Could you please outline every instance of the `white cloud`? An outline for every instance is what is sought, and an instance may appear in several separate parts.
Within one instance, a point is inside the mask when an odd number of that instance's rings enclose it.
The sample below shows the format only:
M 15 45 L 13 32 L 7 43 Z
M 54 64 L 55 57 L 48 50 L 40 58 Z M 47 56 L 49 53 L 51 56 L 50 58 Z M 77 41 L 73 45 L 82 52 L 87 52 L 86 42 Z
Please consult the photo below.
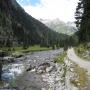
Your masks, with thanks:
M 74 17 L 75 9 L 77 5 L 78 0 L 41 0 L 41 3 L 36 5 L 36 6 L 29 5 L 27 6 L 23 6 L 26 12 L 33 16 L 34 17 L 38 19 L 40 18 L 45 19 L 53 19 L 58 18 L 63 21 L 67 22 L 68 21 L 74 21 Z

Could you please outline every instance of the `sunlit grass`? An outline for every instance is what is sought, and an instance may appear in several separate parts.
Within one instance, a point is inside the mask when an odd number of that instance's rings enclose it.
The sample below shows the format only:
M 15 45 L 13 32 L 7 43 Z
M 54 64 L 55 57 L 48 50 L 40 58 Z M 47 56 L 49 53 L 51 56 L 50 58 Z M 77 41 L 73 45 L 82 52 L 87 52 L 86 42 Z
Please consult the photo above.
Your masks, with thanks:
M 6 47 L 0 48 L 0 51 L 4 51 L 8 53 L 13 55 L 14 56 L 21 55 L 19 54 L 31 52 L 41 51 L 45 51 L 53 49 L 50 47 L 51 48 L 44 47 L 40 47 L 40 45 L 33 45 L 35 46 L 31 46 L 25 49 L 22 47 Z
M 90 51 L 90 48 L 86 48 L 83 44 L 78 45 L 80 46 L 75 47 L 75 52 L 79 57 L 83 59 L 87 59 L 86 51 Z
M 77 86 L 81 87 L 85 87 L 87 83 L 88 79 L 86 70 L 85 70 L 79 66 L 77 64 L 76 67 L 75 66 L 74 71 L 77 75 L 77 80 L 72 80 L 71 83 L 72 83 L 76 86 L 79 87 Z

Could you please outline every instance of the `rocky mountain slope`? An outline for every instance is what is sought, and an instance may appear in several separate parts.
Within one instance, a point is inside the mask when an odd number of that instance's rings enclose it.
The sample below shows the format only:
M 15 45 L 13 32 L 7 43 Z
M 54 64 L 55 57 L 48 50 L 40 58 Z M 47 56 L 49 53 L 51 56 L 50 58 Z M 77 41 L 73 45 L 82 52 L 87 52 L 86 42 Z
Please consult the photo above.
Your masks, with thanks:
M 59 34 L 56 32 L 52 30 L 39 21 L 34 18 L 25 12 L 23 8 L 15 1 L 17 0 L 0 0 L 0 46 L 5 46 L 9 47 L 10 46 L 25 45 L 25 46 L 37 44 L 50 45 L 54 44 L 60 41 L 61 36 L 62 38 L 66 37 L 66 38 L 69 36 L 65 35 Z
M 47 26 L 57 32 L 65 34 L 70 35 L 76 32 L 77 30 L 74 24 L 74 23 L 69 22 L 67 23 L 62 22 L 64 21 L 60 21 L 58 18 L 53 20 L 48 20 L 40 19 L 41 23 L 42 22 Z

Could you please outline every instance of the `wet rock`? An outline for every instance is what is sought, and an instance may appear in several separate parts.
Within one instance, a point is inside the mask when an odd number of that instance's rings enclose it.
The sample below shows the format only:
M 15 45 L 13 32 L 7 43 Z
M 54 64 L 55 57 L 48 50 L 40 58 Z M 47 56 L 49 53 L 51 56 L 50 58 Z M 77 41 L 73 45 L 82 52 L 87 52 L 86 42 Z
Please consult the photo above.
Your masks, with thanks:
M 31 71 L 32 70 L 32 66 L 30 65 L 28 69 L 25 70 L 27 71 Z
M 46 70 L 49 66 L 50 68 L 50 64 L 46 62 L 47 63 L 44 63 L 38 66 L 37 71 L 37 73 L 42 73 L 46 72 Z M 47 69 L 47 71 L 48 71 L 48 70 Z
M 46 72 L 51 72 L 53 68 L 53 66 L 48 67 L 46 68 Z
M 28 73 L 28 71 L 32 72 L 36 72 L 36 66 L 33 65 L 29 63 L 29 65 L 28 63 L 26 68 L 25 68 Z
M 37 71 L 36 70 L 36 68 L 34 68 L 30 71 L 33 72 Z
M 46 72 L 50 72 L 48 73 L 52 72 L 56 72 L 57 70 L 55 66 L 51 66 L 46 68 Z
M 10 56 L 6 56 L 8 57 L 4 57 L 3 60 L 5 62 L 11 63 L 15 62 L 15 58 Z
M 24 56 L 23 54 L 18 54 L 16 55 L 12 55 L 16 58 L 20 58 Z
M 46 63 L 48 62 L 44 63 L 38 66 L 40 67 L 41 66 L 50 67 L 50 63 Z

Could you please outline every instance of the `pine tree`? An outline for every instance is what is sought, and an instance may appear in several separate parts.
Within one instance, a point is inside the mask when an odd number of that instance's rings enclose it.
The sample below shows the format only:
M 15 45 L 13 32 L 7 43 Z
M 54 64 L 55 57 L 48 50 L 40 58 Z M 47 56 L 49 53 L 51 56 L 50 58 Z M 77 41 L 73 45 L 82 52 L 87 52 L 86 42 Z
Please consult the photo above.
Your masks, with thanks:
M 83 6 L 84 10 L 83 8 L 84 11 L 82 17 L 80 31 L 81 37 L 80 38 L 82 42 L 89 42 L 90 40 L 90 29 L 89 31 L 90 27 L 90 0 L 83 0 Z
M 75 24 L 76 22 L 76 26 L 79 30 L 80 29 L 81 21 L 83 13 L 83 0 L 79 0 L 78 5 L 76 9 L 76 11 L 75 16 L 76 20 Z
M 89 31 L 90 27 L 90 0 L 79 0 L 78 7 L 77 5 L 75 17 L 76 19 L 76 25 L 79 31 L 79 37 L 81 42 L 90 42 L 90 29 Z

